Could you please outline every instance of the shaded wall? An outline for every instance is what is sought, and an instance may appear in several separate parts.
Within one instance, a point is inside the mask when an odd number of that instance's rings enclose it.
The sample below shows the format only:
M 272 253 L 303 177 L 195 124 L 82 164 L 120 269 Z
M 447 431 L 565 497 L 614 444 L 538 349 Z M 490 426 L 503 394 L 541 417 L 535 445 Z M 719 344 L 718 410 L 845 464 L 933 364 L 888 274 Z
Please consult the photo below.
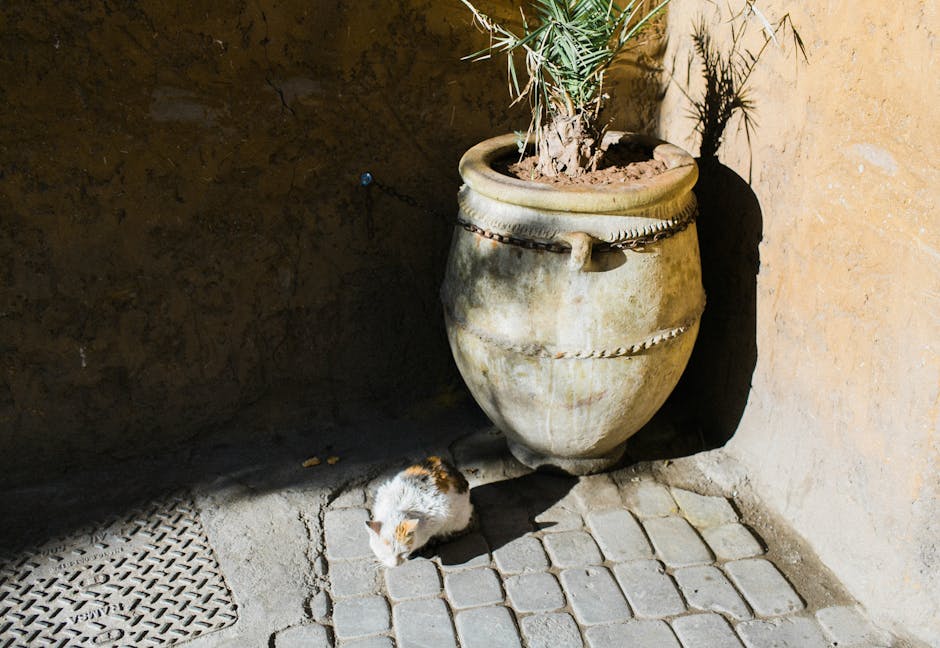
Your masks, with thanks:
M 9 2 L 0 7 L 0 459 L 4 479 L 37 479 L 49 471 L 164 446 L 235 418 L 252 403 L 286 422 L 341 417 L 366 406 L 395 415 L 459 385 L 443 330 L 437 295 L 453 222 L 459 156 L 484 137 L 527 126 L 524 108 L 509 111 L 503 65 L 462 63 L 460 57 L 485 45 L 460 2 L 389 0 L 367 7 L 338 1 L 176 3 L 157 0 L 148 2 Z M 649 72 L 626 65 L 615 82 L 643 95 L 656 92 Z M 650 104 L 639 113 L 613 105 L 619 126 L 640 127 L 655 116 Z M 481 7 L 516 17 L 517 7 L 494 1 Z M 391 191 L 358 185 L 365 170 Z
M 905 0 L 890 6 L 873 0 L 820 2 L 767 0 L 759 5 L 771 19 L 790 12 L 808 48 L 809 66 L 797 65 L 790 43 L 767 55 L 752 79 L 759 126 L 750 149 L 734 122 L 719 153 L 721 161 L 745 180 L 753 161 L 753 189 L 763 221 L 756 286 L 756 363 L 744 415 L 727 449 L 745 462 L 766 500 L 785 516 L 879 621 L 907 629 L 931 645 L 940 645 L 940 435 L 937 428 L 940 409 L 940 242 L 936 201 L 940 184 L 936 99 L 939 95 L 935 30 L 940 21 L 936 3 Z M 671 6 L 669 41 L 684 66 L 693 18 L 712 9 L 692 0 L 676 0 Z M 672 87 L 663 106 L 662 135 L 695 151 L 698 142 L 690 137 L 685 98 Z M 728 33 L 716 32 L 719 43 L 728 46 Z M 731 229 L 727 237 L 747 236 Z

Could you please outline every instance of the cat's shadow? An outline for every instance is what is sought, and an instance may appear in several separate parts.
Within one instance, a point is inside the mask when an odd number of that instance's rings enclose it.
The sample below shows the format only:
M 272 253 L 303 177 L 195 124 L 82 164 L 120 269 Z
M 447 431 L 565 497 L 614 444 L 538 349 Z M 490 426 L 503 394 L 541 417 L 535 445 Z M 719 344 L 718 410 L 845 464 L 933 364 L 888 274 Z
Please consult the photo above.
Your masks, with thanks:
M 490 565 L 491 554 L 513 541 L 535 532 L 565 528 L 578 516 L 575 504 L 568 495 L 578 480 L 572 477 L 537 472 L 521 477 L 482 485 L 472 488 L 471 497 L 475 510 L 474 519 L 466 532 L 454 538 L 430 544 L 416 555 L 431 559 L 437 558 L 444 569 Z

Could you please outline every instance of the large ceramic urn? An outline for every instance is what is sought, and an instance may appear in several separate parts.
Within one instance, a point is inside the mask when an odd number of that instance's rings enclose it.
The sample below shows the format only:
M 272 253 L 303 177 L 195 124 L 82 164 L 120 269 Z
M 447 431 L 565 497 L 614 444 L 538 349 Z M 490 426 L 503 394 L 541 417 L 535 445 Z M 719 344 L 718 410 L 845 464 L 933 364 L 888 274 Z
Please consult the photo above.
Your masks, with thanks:
M 696 163 L 684 150 L 657 140 L 612 131 L 606 143 L 631 142 L 665 163 L 666 171 L 649 178 L 596 186 L 555 186 L 521 180 L 496 171 L 492 166 L 518 150 L 514 134 L 490 139 L 470 149 L 460 161 L 459 212 L 442 292 L 447 332 L 457 366 L 477 403 L 506 436 L 512 453 L 530 467 L 553 466 L 575 475 L 606 470 L 622 457 L 626 440 L 650 420 L 676 385 L 692 351 L 705 301 L 695 223 L 696 201 L 692 189 L 698 174 Z

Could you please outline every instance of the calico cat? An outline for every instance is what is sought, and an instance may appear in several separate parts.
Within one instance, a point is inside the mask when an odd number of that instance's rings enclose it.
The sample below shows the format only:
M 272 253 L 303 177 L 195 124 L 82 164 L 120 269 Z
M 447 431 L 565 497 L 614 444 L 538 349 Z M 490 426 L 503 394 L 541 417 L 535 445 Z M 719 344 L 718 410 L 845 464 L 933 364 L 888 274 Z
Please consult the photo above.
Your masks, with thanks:
M 432 456 L 419 463 L 409 467 L 378 487 L 374 498 L 373 520 L 367 522 L 370 546 L 379 561 L 390 567 L 399 566 L 413 552 L 426 544 L 429 540 L 457 534 L 468 527 L 473 511 L 469 495 L 469 484 L 459 470 L 437 456 Z

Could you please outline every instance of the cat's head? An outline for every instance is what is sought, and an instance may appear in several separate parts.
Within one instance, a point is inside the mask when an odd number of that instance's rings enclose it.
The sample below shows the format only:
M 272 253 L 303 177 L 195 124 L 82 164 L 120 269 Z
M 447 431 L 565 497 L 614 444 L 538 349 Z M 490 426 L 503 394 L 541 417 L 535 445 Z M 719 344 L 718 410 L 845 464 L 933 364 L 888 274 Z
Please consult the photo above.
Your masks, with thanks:
M 377 558 L 388 567 L 394 567 L 403 563 L 415 548 L 415 533 L 419 519 L 405 519 L 395 525 L 373 520 L 366 522 L 369 534 L 370 547 Z

